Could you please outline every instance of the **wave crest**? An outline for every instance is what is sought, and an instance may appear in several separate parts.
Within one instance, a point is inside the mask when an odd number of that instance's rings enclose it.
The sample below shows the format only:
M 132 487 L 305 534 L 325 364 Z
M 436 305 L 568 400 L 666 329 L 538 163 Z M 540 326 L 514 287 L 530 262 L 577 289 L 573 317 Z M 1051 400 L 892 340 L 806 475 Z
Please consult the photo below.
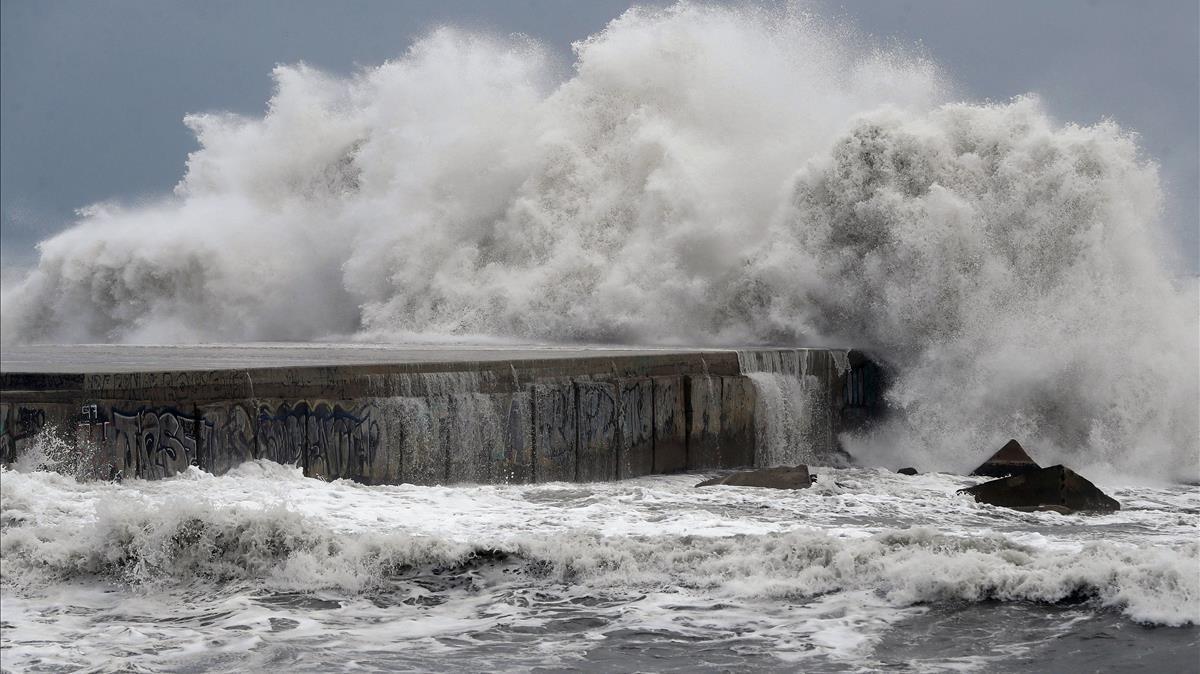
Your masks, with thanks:
M 828 593 L 870 591 L 898 606 L 951 601 L 1029 601 L 1051 603 L 1087 598 L 1120 610 L 1136 621 L 1172 625 L 1199 624 L 1200 582 L 1193 571 L 1200 558 L 1200 544 L 1143 548 L 1097 541 L 1078 550 L 1041 549 L 1019 544 L 1000 534 L 946 535 L 927 528 L 885 531 L 863 538 L 845 538 L 801 528 L 786 533 L 727 537 L 618 537 L 573 533 L 461 542 L 431 536 L 355 531 L 340 532 L 284 508 L 220 508 L 195 500 L 170 500 L 152 513 L 128 499 L 106 499 L 97 504 L 95 525 L 82 532 L 73 524 L 29 523 L 19 518 L 20 505 L 6 497 L 3 540 L 3 580 L 17 590 L 78 578 L 102 577 L 150 587 L 213 583 L 247 583 L 276 591 L 373 593 L 420 586 L 497 588 L 510 585 L 542 587 L 582 583 L 596 591 L 635 592 L 661 587 L 693 589 L 731 598 L 804 601 Z

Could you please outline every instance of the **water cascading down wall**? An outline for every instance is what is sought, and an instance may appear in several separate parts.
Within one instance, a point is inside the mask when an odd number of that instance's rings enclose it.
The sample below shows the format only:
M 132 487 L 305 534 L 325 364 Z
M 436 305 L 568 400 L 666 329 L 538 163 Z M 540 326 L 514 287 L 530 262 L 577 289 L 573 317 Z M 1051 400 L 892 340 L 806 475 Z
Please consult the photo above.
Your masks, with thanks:
M 248 460 L 263 459 L 301 467 L 307 476 L 330 480 L 346 478 L 369 484 L 507 483 L 610 480 L 679 471 L 820 462 L 838 456 L 838 434 L 868 422 L 880 409 L 878 368 L 855 351 L 824 349 L 765 349 L 515 360 L 257 368 L 160 372 L 0 373 L 0 414 L 4 459 L 9 464 L 35 444 L 53 439 L 86 459 L 88 474 L 110 478 L 162 478 L 195 466 L 218 475 Z

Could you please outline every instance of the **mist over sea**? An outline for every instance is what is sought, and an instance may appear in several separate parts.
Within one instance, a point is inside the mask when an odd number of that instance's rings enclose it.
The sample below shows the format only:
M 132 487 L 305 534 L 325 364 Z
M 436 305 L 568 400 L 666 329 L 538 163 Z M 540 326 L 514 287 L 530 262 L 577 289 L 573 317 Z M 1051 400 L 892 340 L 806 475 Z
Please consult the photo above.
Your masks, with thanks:
M 563 64 L 534 39 L 438 28 L 393 60 L 340 78 L 300 64 L 278 66 L 264 116 L 203 113 L 186 118 L 200 142 L 172 196 L 88 206 L 71 227 L 41 243 L 36 264 L 17 278 L 4 272 L 0 335 L 5 346 L 39 343 L 351 342 L 853 347 L 870 352 L 888 371 L 887 421 L 839 439 L 857 466 L 817 467 L 818 484 L 801 492 L 693 487 L 700 475 L 653 476 L 615 483 L 424 487 L 324 483 L 270 462 L 251 462 L 218 477 L 195 468 L 166 480 L 78 480 L 51 437 L 0 475 L 4 667 L 6 671 L 483 670 L 553 669 L 1010 671 L 1181 670 L 1196 666 L 1200 632 L 1200 294 L 1195 278 L 1179 279 L 1165 245 L 1158 168 L 1130 129 L 1052 119 L 1036 95 L 1005 101 L 962 101 L 950 73 L 925 53 L 870 41 L 851 28 L 796 9 L 685 5 L 629 11 L 574 47 L 574 63 Z M 961 476 L 1014 436 L 1044 465 L 1066 463 L 1123 503 L 1109 515 L 1022 513 L 979 504 L 955 491 L 982 479 Z M 900 465 L 919 466 L 917 478 L 892 473 Z

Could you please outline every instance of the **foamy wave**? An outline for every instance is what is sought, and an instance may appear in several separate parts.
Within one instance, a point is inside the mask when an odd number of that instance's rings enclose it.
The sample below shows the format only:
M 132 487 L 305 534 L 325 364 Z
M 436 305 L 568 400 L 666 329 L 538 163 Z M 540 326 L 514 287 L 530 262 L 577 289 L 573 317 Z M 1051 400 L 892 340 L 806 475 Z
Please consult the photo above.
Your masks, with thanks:
M 1056 124 L 1033 97 L 1002 104 L 953 103 L 941 72 L 926 59 L 872 45 L 803 13 L 680 5 L 662 10 L 634 9 L 576 47 L 575 70 L 563 81 L 541 47 L 527 40 L 497 40 L 444 28 L 417 42 L 403 57 L 343 80 L 300 66 L 280 66 L 268 113 L 261 118 L 198 114 L 187 118 L 200 143 L 173 198 L 149 206 L 92 206 L 73 228 L 42 243 L 38 267 L 3 295 L 3 339 L 29 341 L 307 340 L 335 334 L 387 340 L 416 335 L 485 335 L 559 341 L 845 344 L 876 349 L 896 370 L 890 402 L 905 415 L 878 438 L 848 439 L 858 456 L 961 470 L 970 452 L 1019 435 L 1044 458 L 1135 473 L 1198 479 L 1196 306 L 1173 287 L 1157 241 L 1160 196 L 1156 167 L 1139 154 L 1134 138 L 1109 122 L 1087 127 Z
M 519 583 L 552 587 L 564 584 L 632 591 L 666 587 L 693 589 L 731 598 L 803 601 L 828 593 L 870 591 L 896 606 L 956 600 L 1058 602 L 1090 598 L 1142 622 L 1171 625 L 1200 624 L 1199 543 L 1149 549 L 1097 541 L 1078 550 L 1041 549 L 1020 544 L 1001 534 L 945 535 L 926 528 L 886 531 L 863 538 L 845 538 L 803 528 L 779 534 L 724 537 L 620 537 L 581 533 L 489 538 L 485 533 L 472 543 L 402 533 L 340 532 L 284 508 L 222 508 L 194 500 L 170 500 L 151 511 L 135 499 L 108 498 L 98 501 L 94 522 L 81 532 L 75 523 L 35 525 L 14 515 L 20 507 L 6 502 L 2 546 L 4 584 L 18 591 L 73 579 L 102 577 L 139 585 L 247 582 L 274 590 L 371 592 L 389 589 L 421 576 L 437 575 L 447 584 L 467 577 L 481 587 Z

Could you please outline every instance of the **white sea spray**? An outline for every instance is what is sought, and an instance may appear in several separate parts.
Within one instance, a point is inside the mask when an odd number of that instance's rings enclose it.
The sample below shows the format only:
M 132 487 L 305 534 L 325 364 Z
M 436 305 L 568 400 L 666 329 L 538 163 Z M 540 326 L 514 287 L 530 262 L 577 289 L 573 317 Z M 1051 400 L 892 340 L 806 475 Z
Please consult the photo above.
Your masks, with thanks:
M 268 112 L 260 118 L 198 113 L 186 119 L 200 142 L 173 197 L 142 205 L 99 204 L 86 208 L 74 227 L 40 244 L 40 260 L 22 282 L 4 284 L 2 334 L 5 342 L 311 340 L 335 335 L 374 340 L 473 335 L 566 342 L 828 345 L 872 349 L 892 370 L 889 404 L 901 413 L 871 436 L 844 438 L 850 452 L 863 460 L 963 471 L 972 450 L 1019 437 L 1045 462 L 1064 461 L 1084 470 L 1197 480 L 1200 470 L 1196 298 L 1176 288 L 1160 240 L 1161 193 L 1155 164 L 1139 152 L 1134 135 L 1107 121 L 1084 127 L 1053 120 L 1033 95 L 998 103 L 959 103 L 940 68 L 919 54 L 883 48 L 801 11 L 716 7 L 684 3 L 663 9 L 633 9 L 575 47 L 575 64 L 565 77 L 544 48 L 530 39 L 487 37 L 449 28 L 433 31 L 395 60 L 341 79 L 302 65 L 278 66 Z

